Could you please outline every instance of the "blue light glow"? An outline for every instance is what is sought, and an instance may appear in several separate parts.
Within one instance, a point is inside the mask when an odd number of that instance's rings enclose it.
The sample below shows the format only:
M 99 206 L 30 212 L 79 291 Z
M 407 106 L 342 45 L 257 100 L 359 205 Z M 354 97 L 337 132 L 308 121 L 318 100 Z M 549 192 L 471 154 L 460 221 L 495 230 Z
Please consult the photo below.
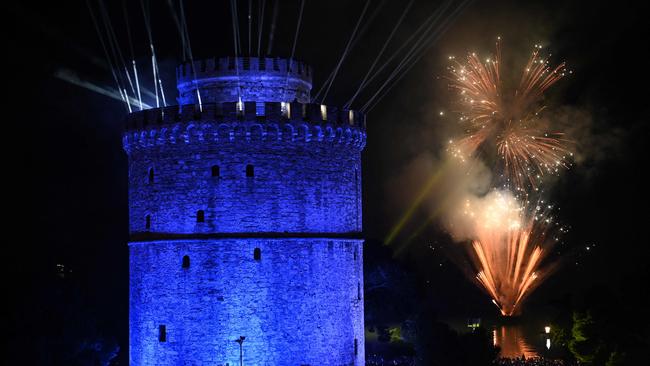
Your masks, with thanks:
M 199 78 L 188 83 L 187 64 L 178 69 L 180 103 L 194 103 L 198 84 L 203 106 L 172 107 L 133 113 L 129 117 L 123 145 L 129 156 L 130 245 L 130 362 L 134 365 L 239 365 L 239 337 L 244 335 L 243 358 L 245 365 L 364 365 L 363 276 L 361 225 L 361 152 L 365 144 L 364 119 L 355 112 L 308 104 L 312 71 L 302 63 L 289 73 L 290 96 L 286 114 L 282 113 L 278 74 L 286 75 L 286 60 L 267 59 L 262 67 L 259 60 L 239 58 L 242 79 L 233 81 L 230 67 L 235 61 L 231 58 L 198 63 Z M 236 109 L 237 95 L 242 94 L 242 111 Z M 161 342 L 161 328 L 166 335 Z

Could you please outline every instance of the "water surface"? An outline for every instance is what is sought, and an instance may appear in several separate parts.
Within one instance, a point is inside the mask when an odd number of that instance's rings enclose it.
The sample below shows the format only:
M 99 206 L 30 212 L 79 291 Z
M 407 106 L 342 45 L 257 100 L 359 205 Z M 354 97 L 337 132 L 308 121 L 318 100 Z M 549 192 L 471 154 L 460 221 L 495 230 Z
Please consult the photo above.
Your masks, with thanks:
M 500 353 L 501 357 L 515 358 L 523 356 L 527 358 L 538 357 L 541 350 L 535 345 L 534 339 L 538 338 L 529 331 L 527 332 L 524 326 L 520 325 L 501 325 L 499 326 L 495 326 L 492 332 L 493 344 L 500 347 Z

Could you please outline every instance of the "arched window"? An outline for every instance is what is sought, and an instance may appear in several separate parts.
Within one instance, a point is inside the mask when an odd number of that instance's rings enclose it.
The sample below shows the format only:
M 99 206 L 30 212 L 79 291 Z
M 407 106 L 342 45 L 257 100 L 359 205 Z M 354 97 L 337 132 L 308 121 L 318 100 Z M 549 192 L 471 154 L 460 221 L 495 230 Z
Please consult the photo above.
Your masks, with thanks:
M 255 248 L 254 251 L 254 260 L 259 261 L 261 260 L 261 249 L 259 248 Z
M 211 167 L 211 176 L 214 177 L 219 177 L 220 175 L 220 169 L 218 165 L 215 165 Z
M 166 342 L 166 326 L 164 325 L 159 325 L 159 342 Z
M 359 282 L 358 285 L 358 292 L 357 296 L 358 300 L 361 300 L 361 287 Z
M 145 227 L 148 231 L 151 227 L 151 215 L 146 215 L 145 218 Z
M 152 167 L 153 168 L 149 168 L 148 175 L 148 183 L 152 184 L 154 181 L 154 168 Z
M 250 164 L 249 164 L 247 165 L 246 166 L 246 176 L 249 177 L 254 177 L 254 166 Z
M 197 222 L 201 223 L 205 222 L 205 214 L 203 210 L 198 210 L 196 216 Z
M 182 259 L 182 268 L 184 269 L 188 269 L 190 266 L 190 257 L 188 255 L 184 255 Z
M 355 338 L 354 341 L 354 355 L 357 356 L 358 354 L 358 339 Z

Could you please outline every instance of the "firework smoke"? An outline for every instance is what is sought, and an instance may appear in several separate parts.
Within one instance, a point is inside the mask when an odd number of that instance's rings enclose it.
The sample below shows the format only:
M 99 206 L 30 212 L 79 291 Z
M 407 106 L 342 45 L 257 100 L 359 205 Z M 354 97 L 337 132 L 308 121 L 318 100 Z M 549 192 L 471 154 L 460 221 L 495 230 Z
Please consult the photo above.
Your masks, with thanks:
M 541 55 L 541 46 L 536 45 L 527 63 L 524 67 L 521 77 L 514 87 L 510 87 L 503 76 L 500 46 L 497 41 L 495 54 L 483 61 L 474 53 L 468 54 L 464 61 L 460 62 L 450 57 L 454 63 L 450 68 L 450 87 L 456 92 L 461 116 L 460 120 L 465 130 L 465 136 L 454 142 L 453 149 L 460 148 L 472 155 L 481 150 L 494 151 L 499 158 L 505 180 L 512 183 L 516 189 L 522 190 L 529 184 L 536 189 L 543 174 L 556 174 L 562 168 L 568 168 L 570 164 L 568 160 L 572 154 L 569 148 L 570 143 L 561 131 L 554 131 L 546 120 L 540 117 L 545 107 L 542 103 L 544 93 L 567 73 L 564 63 L 554 67 L 549 66 L 549 60 Z
M 490 296 L 503 315 L 509 316 L 518 314 L 524 301 L 554 268 L 554 262 L 544 261 L 564 230 L 553 219 L 550 214 L 552 207 L 544 201 L 526 200 L 505 189 L 496 190 L 491 188 L 492 173 L 480 159 L 465 154 L 460 150 L 447 149 L 439 159 L 433 159 L 427 154 L 421 155 L 406 167 L 399 180 L 394 181 L 390 186 L 396 201 L 411 202 L 415 199 L 414 195 L 426 188 L 427 192 L 423 202 L 429 217 L 439 222 L 464 251 L 468 261 L 458 260 L 457 264 L 465 268 L 469 278 Z

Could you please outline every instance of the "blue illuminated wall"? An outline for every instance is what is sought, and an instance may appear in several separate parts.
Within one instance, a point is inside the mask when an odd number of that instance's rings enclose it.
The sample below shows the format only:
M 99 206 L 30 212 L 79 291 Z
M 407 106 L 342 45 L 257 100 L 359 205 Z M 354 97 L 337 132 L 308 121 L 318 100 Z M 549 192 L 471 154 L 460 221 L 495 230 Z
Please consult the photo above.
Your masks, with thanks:
M 239 365 L 239 345 L 234 341 L 244 335 L 243 355 L 245 365 L 364 365 L 362 243 L 361 234 L 361 152 L 365 144 L 364 118 L 360 113 L 308 103 L 311 75 L 306 66 L 295 66 L 294 94 L 286 99 L 295 103 L 280 103 L 277 70 L 259 70 L 261 61 L 241 58 L 237 61 L 250 68 L 238 94 L 252 98 L 238 105 L 232 98 L 230 73 L 196 62 L 205 78 L 196 81 L 204 103 L 200 107 L 193 104 L 132 113 L 128 118 L 123 143 L 129 157 L 130 247 L 130 361 L 132 365 Z M 182 72 L 179 68 L 179 101 L 196 93 Z M 288 63 L 283 60 L 274 60 L 283 74 Z M 274 67 L 273 61 L 266 60 L 264 67 Z
M 244 334 L 244 365 L 363 365 L 363 322 L 361 240 L 321 238 L 224 239 L 131 242 L 130 246 L 131 260 L 131 364 L 136 365 L 226 365 L 239 365 L 239 346 L 234 340 Z M 166 324 L 167 342 L 158 342 L 159 324 Z M 190 268 L 182 268 L 182 259 L 187 254 L 190 259 Z M 254 248 L 260 248 L 260 260 L 254 260 Z M 358 344 L 358 356 L 353 355 L 355 338 Z

